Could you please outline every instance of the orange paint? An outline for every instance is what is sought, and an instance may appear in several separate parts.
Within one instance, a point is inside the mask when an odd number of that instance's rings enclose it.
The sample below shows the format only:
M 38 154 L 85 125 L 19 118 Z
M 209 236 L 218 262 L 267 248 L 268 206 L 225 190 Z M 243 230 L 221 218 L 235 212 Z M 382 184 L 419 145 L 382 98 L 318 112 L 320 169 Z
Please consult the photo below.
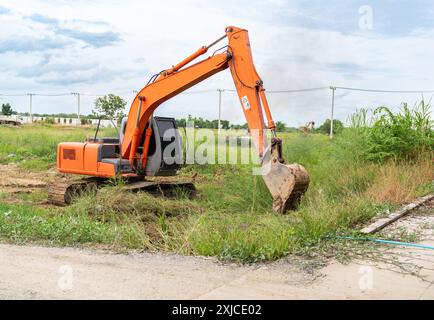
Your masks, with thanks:
M 265 95 L 265 90 L 260 90 L 260 96 L 263 107 L 266 114 L 268 124 L 268 128 L 271 130 L 275 130 L 276 127 L 274 122 L 272 118 L 268 103 L 267 99 Z
M 141 161 L 142 159 L 142 168 L 143 170 L 146 169 L 146 166 L 149 148 L 150 141 L 152 134 L 152 129 L 153 128 L 149 127 L 146 130 L 145 139 L 143 147 L 143 151 Z
M 133 165 L 133 168 L 135 164 L 136 152 L 138 146 L 139 132 L 139 128 L 137 127 L 133 130 L 132 145 L 131 150 L 135 150 L 129 153 L 129 161 L 132 167 Z
M 177 71 L 200 56 L 206 53 L 207 52 L 207 48 L 203 46 L 203 47 L 200 48 L 194 53 L 170 69 L 163 72 L 163 75 L 166 76 L 170 75 Z

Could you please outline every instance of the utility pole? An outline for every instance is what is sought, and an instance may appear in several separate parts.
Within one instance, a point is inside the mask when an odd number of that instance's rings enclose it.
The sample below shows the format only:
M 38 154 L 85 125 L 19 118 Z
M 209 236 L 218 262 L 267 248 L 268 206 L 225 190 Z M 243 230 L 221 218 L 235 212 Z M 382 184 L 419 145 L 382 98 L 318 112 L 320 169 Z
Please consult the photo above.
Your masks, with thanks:
M 29 99 L 29 108 L 30 118 L 30 122 L 33 123 L 33 119 L 32 106 L 32 99 L 34 94 L 30 93 L 28 93 Z
M 80 124 L 80 103 L 81 105 L 80 98 L 80 93 L 76 92 L 74 92 L 70 94 L 77 96 L 77 114 L 78 124 Z
M 219 94 L 219 105 L 218 122 L 218 135 L 220 135 L 221 131 L 221 106 L 222 92 L 224 92 L 224 89 L 217 89 L 217 90 Z
M 332 102 L 331 115 L 330 132 L 330 137 L 332 140 L 333 136 L 333 129 L 334 115 L 335 99 L 335 95 L 336 87 L 331 86 L 330 88 L 332 91 Z

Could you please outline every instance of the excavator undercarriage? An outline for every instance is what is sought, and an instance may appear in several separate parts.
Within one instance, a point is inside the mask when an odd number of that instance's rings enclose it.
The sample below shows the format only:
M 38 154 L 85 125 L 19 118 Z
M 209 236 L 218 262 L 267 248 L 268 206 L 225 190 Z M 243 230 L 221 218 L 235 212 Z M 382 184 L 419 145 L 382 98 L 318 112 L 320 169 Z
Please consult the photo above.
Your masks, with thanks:
M 304 167 L 298 164 L 286 164 L 282 154 L 282 141 L 276 137 L 276 127 L 272 118 L 261 79 L 255 69 L 247 30 L 234 27 L 227 27 L 223 36 L 208 46 L 204 46 L 176 65 L 153 76 L 145 87 L 139 91 L 132 104 L 127 118 L 123 120 L 119 138 L 94 138 L 81 143 L 59 143 L 57 155 L 57 168 L 60 173 L 91 176 L 85 179 L 70 181 L 66 180 L 54 184 L 49 191 L 49 197 L 52 202 L 58 204 L 66 204 L 71 202 L 74 196 L 86 191 L 91 191 L 108 184 L 111 178 L 121 177 L 126 181 L 125 189 L 132 191 L 144 190 L 149 191 L 156 190 L 161 191 L 176 188 L 188 189 L 193 195 L 195 191 L 193 181 L 176 181 L 166 178 L 175 175 L 183 163 L 182 150 L 182 142 L 174 119 L 153 116 L 154 111 L 164 102 L 221 71 L 230 69 L 231 73 L 243 112 L 247 121 L 253 144 L 261 161 L 261 174 L 273 198 L 273 209 L 281 213 L 296 208 L 299 204 L 309 185 L 309 176 Z M 193 60 L 206 53 L 208 49 L 224 38 L 228 38 L 228 45 L 218 50 L 212 56 L 187 67 Z M 267 141 L 268 132 L 272 133 L 271 143 Z
M 123 181 L 125 185 L 122 187 L 122 191 L 129 192 L 136 192 L 143 191 L 151 194 L 157 196 L 171 197 L 179 194 L 179 190 L 185 196 L 193 199 L 196 194 L 196 189 L 193 179 L 177 179 L 175 180 L 165 177 L 161 178 L 148 178 L 144 181 L 143 178 L 128 178 Z M 105 178 L 96 178 L 90 177 L 77 180 L 72 180 L 65 178 L 53 183 L 49 187 L 48 200 L 51 204 L 59 206 L 65 206 L 71 204 L 74 199 L 75 198 L 87 193 L 97 192 L 101 187 L 112 185 L 112 180 Z

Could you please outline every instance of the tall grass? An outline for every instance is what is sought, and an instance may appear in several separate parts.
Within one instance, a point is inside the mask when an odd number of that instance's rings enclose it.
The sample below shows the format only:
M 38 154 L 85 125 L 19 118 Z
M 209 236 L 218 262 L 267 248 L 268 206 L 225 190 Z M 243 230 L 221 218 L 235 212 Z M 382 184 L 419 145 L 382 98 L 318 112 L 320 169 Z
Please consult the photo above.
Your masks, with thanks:
M 432 122 L 428 119 L 429 109 L 425 103 L 414 110 L 404 108 L 399 114 L 392 114 L 389 109 L 380 108 L 372 117 L 367 113 L 354 115 L 352 127 L 346 129 L 332 141 L 326 135 L 316 134 L 305 137 L 289 133 L 281 135 L 284 141 L 284 156 L 288 162 L 296 162 L 304 165 L 311 176 L 311 185 L 298 210 L 282 216 L 271 211 L 271 198 L 261 177 L 252 175 L 252 165 L 190 165 L 183 169 L 181 175 L 196 174 L 197 199 L 187 199 L 180 192 L 176 199 L 150 196 L 144 193 L 133 194 L 121 192 L 120 186 L 107 187 L 97 194 L 90 194 L 80 198 L 70 207 L 53 211 L 39 208 L 32 213 L 30 207 L 14 206 L 0 207 L 0 237 L 14 241 L 38 239 L 63 244 L 93 242 L 112 246 L 166 251 L 197 255 L 217 256 L 223 259 L 246 261 L 274 260 L 291 253 L 310 250 L 326 240 L 326 236 L 344 232 L 350 232 L 379 212 L 433 191 L 432 148 Z M 29 142 L 22 143 L 24 155 L 37 155 L 40 149 L 36 145 L 50 140 L 53 146 L 59 140 L 83 138 L 86 132 L 72 131 L 57 138 L 54 128 L 43 128 L 27 129 L 36 134 L 31 137 L 11 138 Z M 16 220 L 1 217 L 4 210 L 12 210 Z M 0 145 L 7 146 L 9 152 L 19 153 L 7 142 L 1 140 Z M 30 222 L 34 223 L 34 231 L 30 227 Z

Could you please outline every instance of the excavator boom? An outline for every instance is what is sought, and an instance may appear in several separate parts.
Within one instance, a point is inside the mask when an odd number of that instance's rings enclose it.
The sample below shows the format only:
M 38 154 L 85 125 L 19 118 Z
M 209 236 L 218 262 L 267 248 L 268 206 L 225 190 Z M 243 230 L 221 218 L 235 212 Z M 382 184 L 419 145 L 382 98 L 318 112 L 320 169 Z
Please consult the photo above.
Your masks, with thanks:
M 283 212 L 298 205 L 309 184 L 309 178 L 305 169 L 299 165 L 287 165 L 282 156 L 282 141 L 276 137 L 275 127 L 263 87 L 263 83 L 254 66 L 247 30 L 235 27 L 226 27 L 225 35 L 210 45 L 199 48 L 196 52 L 171 68 L 154 76 L 152 81 L 140 90 L 132 103 L 119 145 L 120 162 L 111 161 L 117 163 L 117 171 L 108 166 L 108 161 L 98 162 L 101 146 L 60 144 L 58 150 L 58 168 L 59 172 L 84 174 L 100 177 L 114 176 L 121 168 L 128 165 L 139 175 L 146 166 L 149 149 L 149 143 L 152 132 L 151 122 L 153 113 L 162 103 L 193 86 L 219 72 L 229 68 L 233 79 L 244 114 L 262 165 L 262 176 L 273 197 L 273 209 L 279 212 Z M 207 52 L 209 48 L 227 37 L 228 44 L 224 52 L 216 54 L 192 65 L 186 66 Z M 77 159 L 71 150 L 75 146 L 83 159 L 84 169 L 81 164 L 65 161 Z M 271 131 L 273 136 L 271 144 L 267 143 L 267 130 Z M 264 113 L 267 121 L 265 125 Z
M 268 120 L 268 128 L 274 131 L 275 127 L 262 86 L 262 82 L 254 66 L 247 30 L 234 27 L 227 27 L 226 32 L 229 42 L 226 52 L 214 55 L 189 67 L 181 69 L 186 65 L 207 52 L 209 47 L 202 47 L 190 56 L 172 68 L 159 74 L 156 81 L 146 86 L 138 93 L 133 102 L 129 112 L 126 133 L 122 145 L 122 157 L 132 161 L 135 157 L 137 142 L 141 140 L 141 135 L 152 114 L 160 104 L 220 71 L 230 68 L 239 97 L 250 131 L 259 133 L 252 136 L 261 158 L 264 150 L 264 133 L 265 125 L 262 111 L 264 107 Z M 138 134 L 137 138 L 133 137 L 135 132 Z

